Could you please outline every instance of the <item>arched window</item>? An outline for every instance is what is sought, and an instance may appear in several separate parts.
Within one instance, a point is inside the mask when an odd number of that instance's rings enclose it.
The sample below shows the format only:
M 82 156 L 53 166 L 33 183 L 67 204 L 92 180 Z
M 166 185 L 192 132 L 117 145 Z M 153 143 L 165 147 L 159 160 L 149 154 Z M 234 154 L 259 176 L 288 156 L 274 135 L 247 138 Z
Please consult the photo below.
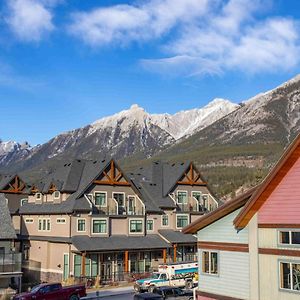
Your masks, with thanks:
M 53 199 L 60 199 L 60 192 L 58 191 L 57 191 L 53 192 L 52 196 L 53 194 Z
M 28 203 L 28 199 L 26 198 L 24 198 L 20 200 L 20 205 L 22 206 L 27 203 Z

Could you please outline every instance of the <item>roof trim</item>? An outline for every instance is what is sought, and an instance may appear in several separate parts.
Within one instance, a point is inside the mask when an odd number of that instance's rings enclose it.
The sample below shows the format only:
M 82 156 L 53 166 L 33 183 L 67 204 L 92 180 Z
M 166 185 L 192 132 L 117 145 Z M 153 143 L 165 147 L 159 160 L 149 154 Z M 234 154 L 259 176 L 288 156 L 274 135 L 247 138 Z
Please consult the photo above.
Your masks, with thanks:
M 262 206 L 268 198 L 269 196 L 274 190 L 284 177 L 294 165 L 298 158 L 299 157 L 293 158 L 292 155 L 299 146 L 300 144 L 300 133 L 283 153 L 281 157 L 277 163 L 269 173 L 262 183 L 259 189 L 253 195 L 246 204 L 244 208 L 240 212 L 234 220 L 233 222 L 236 228 L 240 229 L 244 228 L 248 224 L 250 220 L 254 215 Z M 272 181 L 277 177 L 277 185 L 269 190 L 271 191 L 266 191 L 270 185 Z M 287 171 L 281 174 L 280 171 L 286 164 L 288 167 Z M 268 194 L 262 199 L 260 199 L 263 193 Z
M 258 187 L 253 187 L 247 191 L 243 194 L 234 199 L 227 202 L 215 210 L 194 221 L 183 229 L 182 232 L 188 234 L 195 234 L 198 230 L 202 229 L 224 217 L 245 205 L 257 188 Z

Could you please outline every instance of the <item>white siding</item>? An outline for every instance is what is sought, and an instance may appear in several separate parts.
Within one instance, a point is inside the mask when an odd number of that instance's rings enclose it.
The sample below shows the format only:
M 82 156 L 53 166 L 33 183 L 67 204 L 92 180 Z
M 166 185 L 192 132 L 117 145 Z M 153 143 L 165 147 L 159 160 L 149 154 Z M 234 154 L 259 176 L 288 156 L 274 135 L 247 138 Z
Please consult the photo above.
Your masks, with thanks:
M 249 299 L 249 253 L 232 252 L 222 251 L 218 251 L 219 255 L 219 275 L 208 275 L 200 273 L 199 276 L 199 290 L 206 292 L 220 295 L 225 296 L 235 297 L 241 299 Z M 202 263 L 200 258 L 199 262 L 200 266 L 200 270 L 202 270 Z
M 208 226 L 198 232 L 198 241 L 224 242 L 233 243 L 248 243 L 248 226 L 239 232 L 236 231 L 233 225 L 233 221 L 239 212 L 241 210 L 239 209 L 228 215 Z

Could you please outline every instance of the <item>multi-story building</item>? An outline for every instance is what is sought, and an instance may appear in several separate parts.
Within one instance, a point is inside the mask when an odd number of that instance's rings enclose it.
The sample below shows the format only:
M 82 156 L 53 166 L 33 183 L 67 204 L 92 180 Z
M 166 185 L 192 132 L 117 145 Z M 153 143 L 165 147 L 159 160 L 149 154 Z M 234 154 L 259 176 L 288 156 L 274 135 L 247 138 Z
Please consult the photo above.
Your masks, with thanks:
M 240 197 L 225 204 L 213 212 L 187 226 L 183 231 L 190 234 L 197 233 L 198 241 L 199 273 L 199 284 L 196 298 L 200 300 L 219 299 L 284 300 L 295 300 L 300 298 L 300 187 L 299 183 L 300 175 L 300 135 L 285 152 L 277 164 L 258 188 L 250 191 Z
M 0 258 L 0 297 L 8 287 L 10 287 L 19 290 L 21 286 L 21 280 L 22 276 L 21 267 L 21 253 L 16 252 L 15 245 L 15 241 L 17 238 L 16 234 L 7 205 L 7 200 L 2 193 L 0 195 Z
M 48 281 L 65 279 L 70 276 L 79 277 L 83 276 L 92 277 L 99 275 L 102 280 L 124 279 L 124 274 L 146 272 L 157 267 L 159 263 L 194 259 L 196 250 L 196 238 L 192 235 L 186 235 L 181 232 L 182 228 L 203 214 L 216 208 L 220 203 L 211 193 L 199 172 L 192 163 L 179 163 L 175 164 L 156 162 L 149 168 L 141 168 L 134 172 L 125 174 L 114 160 L 103 159 L 95 161 L 77 160 L 65 164 L 44 179 L 32 186 L 28 200 L 20 209 L 22 220 L 21 236 L 27 261 L 26 270 L 40 278 Z

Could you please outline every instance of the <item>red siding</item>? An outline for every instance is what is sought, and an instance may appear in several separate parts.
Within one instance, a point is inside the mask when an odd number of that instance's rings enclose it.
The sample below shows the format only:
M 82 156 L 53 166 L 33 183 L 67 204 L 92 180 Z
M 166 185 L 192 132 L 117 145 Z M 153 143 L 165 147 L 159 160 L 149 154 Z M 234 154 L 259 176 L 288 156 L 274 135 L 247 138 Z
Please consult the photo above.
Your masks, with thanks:
M 261 224 L 300 224 L 300 162 L 300 158 L 299 158 L 286 175 L 277 186 L 269 197 L 260 209 L 258 213 L 258 223 Z

